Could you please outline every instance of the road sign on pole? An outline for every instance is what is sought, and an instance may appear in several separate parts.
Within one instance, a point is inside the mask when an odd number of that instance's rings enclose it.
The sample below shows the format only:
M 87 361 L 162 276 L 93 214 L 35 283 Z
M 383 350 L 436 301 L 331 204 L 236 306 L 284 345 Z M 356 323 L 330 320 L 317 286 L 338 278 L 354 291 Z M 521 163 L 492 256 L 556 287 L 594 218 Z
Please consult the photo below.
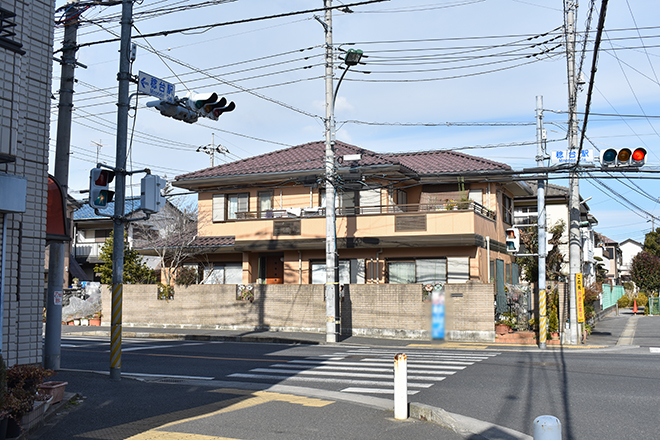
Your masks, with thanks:
M 138 91 L 158 98 L 163 101 L 174 103 L 176 102 L 175 95 L 175 85 L 141 71 L 139 72 Z

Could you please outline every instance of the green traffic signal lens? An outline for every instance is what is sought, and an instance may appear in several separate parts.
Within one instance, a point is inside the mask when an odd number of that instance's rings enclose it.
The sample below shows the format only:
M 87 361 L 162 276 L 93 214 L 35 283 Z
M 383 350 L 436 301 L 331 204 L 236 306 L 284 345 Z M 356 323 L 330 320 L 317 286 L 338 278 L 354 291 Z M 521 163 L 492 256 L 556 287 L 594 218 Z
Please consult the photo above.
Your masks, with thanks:
M 617 153 L 616 150 L 610 149 L 604 152 L 603 155 L 603 160 L 608 163 L 609 163 L 613 162 L 616 158 L 617 157 Z

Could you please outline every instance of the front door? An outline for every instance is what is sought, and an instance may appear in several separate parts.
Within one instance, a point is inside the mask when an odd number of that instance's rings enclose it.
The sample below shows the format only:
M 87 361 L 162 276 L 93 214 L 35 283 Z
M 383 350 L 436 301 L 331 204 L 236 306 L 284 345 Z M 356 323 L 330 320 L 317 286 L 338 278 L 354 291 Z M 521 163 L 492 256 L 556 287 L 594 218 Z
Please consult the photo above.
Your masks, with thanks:
M 266 262 L 266 284 L 283 284 L 283 270 L 284 266 L 283 261 L 283 255 L 269 255 L 265 258 Z

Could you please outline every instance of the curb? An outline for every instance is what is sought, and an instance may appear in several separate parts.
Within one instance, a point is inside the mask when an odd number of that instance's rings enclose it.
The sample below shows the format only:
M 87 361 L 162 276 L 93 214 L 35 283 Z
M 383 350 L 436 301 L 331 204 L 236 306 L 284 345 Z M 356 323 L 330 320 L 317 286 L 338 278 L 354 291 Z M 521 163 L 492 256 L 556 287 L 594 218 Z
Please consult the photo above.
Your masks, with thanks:
M 409 410 L 410 417 L 429 422 L 439 425 L 467 438 L 475 440 L 485 439 L 492 440 L 533 440 L 533 437 L 509 428 L 461 415 L 450 413 L 442 409 L 419 403 L 409 403 Z

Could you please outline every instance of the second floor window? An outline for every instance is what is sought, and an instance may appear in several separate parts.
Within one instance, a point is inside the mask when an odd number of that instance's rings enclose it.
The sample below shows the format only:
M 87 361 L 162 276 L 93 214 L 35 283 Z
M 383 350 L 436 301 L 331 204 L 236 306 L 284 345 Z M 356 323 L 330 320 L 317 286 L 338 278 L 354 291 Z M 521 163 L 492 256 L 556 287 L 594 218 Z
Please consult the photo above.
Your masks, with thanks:
M 503 194 L 502 196 L 502 200 L 503 222 L 513 226 L 513 200 L 509 197 Z
M 225 194 L 215 194 L 213 197 L 213 203 L 212 210 L 213 222 L 222 222 L 228 220 L 236 219 L 238 217 L 238 213 L 249 212 L 249 193 L 245 193 Z

